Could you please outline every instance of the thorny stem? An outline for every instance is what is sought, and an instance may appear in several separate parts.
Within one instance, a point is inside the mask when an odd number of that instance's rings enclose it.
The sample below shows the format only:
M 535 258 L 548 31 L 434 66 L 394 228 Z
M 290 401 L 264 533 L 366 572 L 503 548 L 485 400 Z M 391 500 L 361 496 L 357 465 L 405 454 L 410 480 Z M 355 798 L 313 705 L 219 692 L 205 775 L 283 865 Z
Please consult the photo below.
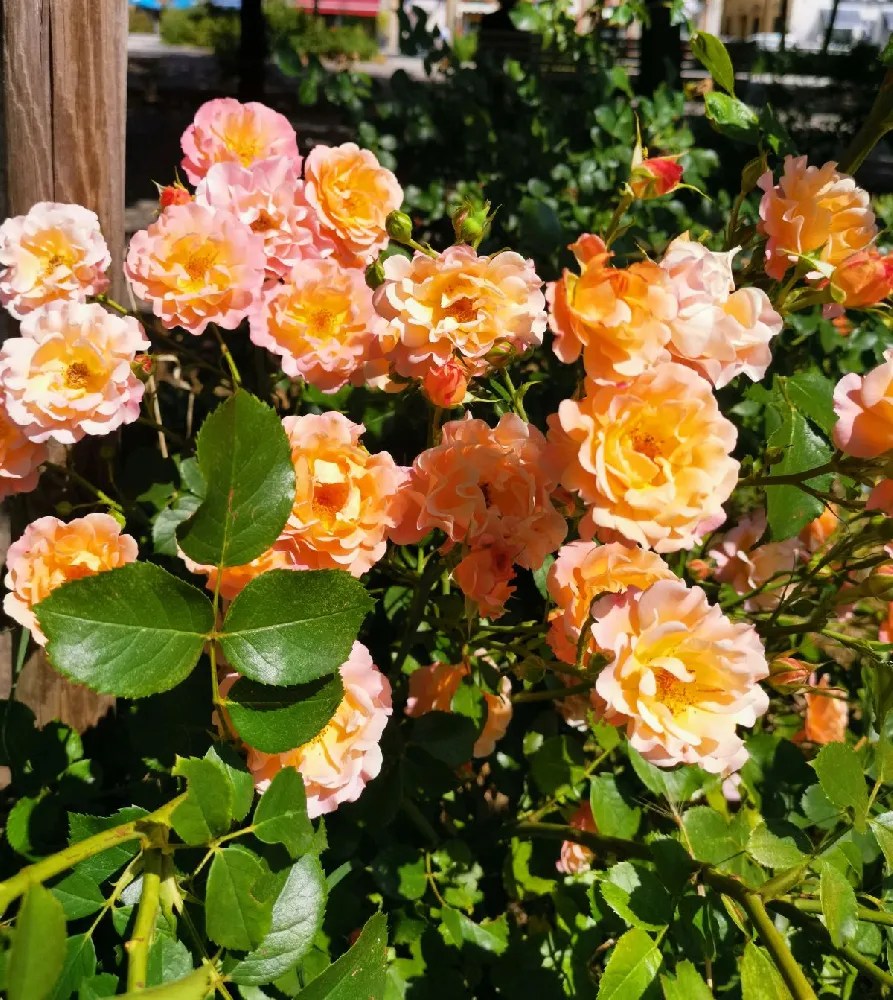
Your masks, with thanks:
M 148 848 L 143 855 L 143 873 L 141 894 L 132 936 L 125 946 L 128 954 L 127 992 L 135 992 L 144 990 L 146 985 L 149 949 L 153 939 L 159 907 L 162 857 L 160 848 Z
M 816 995 L 801 968 L 794 958 L 787 944 L 770 916 L 762 899 L 757 894 L 748 892 L 743 888 L 738 900 L 764 944 L 795 1000 L 817 1000 Z
M 513 407 L 517 415 L 527 423 L 530 423 L 525 409 L 522 396 L 516 389 L 507 368 L 502 369 L 501 373 Z
M 30 887 L 44 882 L 89 858 L 121 843 L 133 840 L 139 840 L 148 845 L 153 826 L 170 827 L 172 813 L 186 798 L 185 792 L 149 815 L 104 831 L 71 845 L 65 849 L 24 868 L 14 876 L 0 883 L 0 915 L 5 912 L 10 903 L 26 892 Z
M 801 472 L 774 476 L 750 477 L 740 480 L 738 484 L 739 487 L 753 486 L 758 487 L 778 485 L 800 485 L 812 479 L 838 470 L 837 458 L 833 458 L 822 466 Z
M 893 913 L 872 909 L 868 907 L 858 907 L 856 911 L 856 919 L 861 922 L 868 922 L 893 927 Z M 815 899 L 788 897 L 782 897 L 777 901 L 788 903 L 805 913 L 821 914 L 823 912 L 820 901 Z
M 558 698 L 562 698 L 588 691 L 594 686 L 594 680 L 588 680 L 574 685 L 537 691 L 523 691 L 513 695 L 511 699 L 512 704 L 552 700 Z
M 412 600 L 407 616 L 406 626 L 394 664 L 394 671 L 399 672 L 407 658 L 415 638 L 417 629 L 422 619 L 430 593 L 443 571 L 443 566 L 437 554 L 432 554 L 423 572 Z
M 634 197 L 630 194 L 624 193 L 613 214 L 606 231 L 604 238 L 605 246 L 609 248 L 614 239 L 626 212 L 632 203 Z
M 235 388 L 241 387 L 242 383 L 242 379 L 228 346 L 225 341 L 220 329 L 214 324 L 209 325 L 219 343 L 222 355 L 228 365 Z

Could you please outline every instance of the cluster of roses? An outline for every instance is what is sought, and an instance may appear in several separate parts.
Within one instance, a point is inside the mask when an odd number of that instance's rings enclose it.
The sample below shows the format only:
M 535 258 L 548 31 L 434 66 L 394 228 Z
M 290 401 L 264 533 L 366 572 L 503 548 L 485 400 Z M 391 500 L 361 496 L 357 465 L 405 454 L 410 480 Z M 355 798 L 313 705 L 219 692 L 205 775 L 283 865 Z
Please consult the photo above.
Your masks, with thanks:
M 183 168 L 195 194 L 179 185 L 163 190 L 159 219 L 132 239 L 125 268 L 133 289 L 165 327 L 201 334 L 211 324 L 232 330 L 246 319 L 252 341 L 279 356 L 283 371 L 330 393 L 348 382 L 398 390 L 415 379 L 437 407 L 461 404 L 470 380 L 541 343 L 548 325 L 559 360 L 584 363 L 582 390 L 550 416 L 547 436 L 513 413 L 493 427 L 469 416 L 444 423 L 439 440 L 403 469 L 386 453 L 370 454 L 360 441 L 364 428 L 336 412 L 284 418 L 296 475 L 295 504 L 279 540 L 252 564 L 223 570 L 188 564 L 227 600 L 267 568 L 336 568 L 361 576 L 383 557 L 388 541 L 410 545 L 436 530 L 454 581 L 485 617 L 498 617 L 511 596 L 517 567 L 536 570 L 557 550 L 546 582 L 555 605 L 547 640 L 570 674 L 602 662 L 591 696 L 558 705 L 568 722 L 583 725 L 591 714 L 626 729 L 631 746 L 660 767 L 690 762 L 727 776 L 747 759 L 737 726 L 751 726 L 769 705 L 760 683 L 770 671 L 754 626 L 732 621 L 671 571 L 660 555 L 693 548 L 725 521 L 723 506 L 737 484 L 736 429 L 720 412 L 713 391 L 739 375 L 762 379 L 783 320 L 760 288 L 735 286 L 733 252 L 713 252 L 683 235 L 671 243 L 662 261 L 614 267 L 606 243 L 589 234 L 572 246 L 580 267 L 544 289 L 532 263 L 507 250 L 484 257 L 468 244 L 379 258 L 403 195 L 393 175 L 357 146 L 315 147 L 303 163 L 288 121 L 266 107 L 225 100 L 205 104 L 183 137 Z M 131 367 L 148 344 L 137 321 L 86 301 L 102 294 L 109 256 L 94 216 L 75 206 L 40 206 L 0 228 L 0 295 L 23 329 L 0 353 L 4 413 L 0 473 L 6 492 L 34 487 L 44 440 L 69 443 L 137 419 L 143 387 Z M 864 193 L 830 164 L 819 170 L 788 158 L 779 184 L 766 174 L 761 211 L 768 274 L 781 277 L 793 264 L 833 306 L 865 307 L 889 295 L 893 273 L 873 244 L 877 230 Z M 281 755 L 247 751 L 260 788 L 282 767 L 297 767 L 304 777 L 312 816 L 356 798 L 381 767 L 380 738 L 391 711 L 391 686 L 359 643 L 341 669 L 346 694 L 333 720 L 314 741 Z M 40 518 L 9 551 L 6 610 L 42 640 L 30 608 L 61 582 L 135 560 L 138 546 L 108 515 L 92 514 L 68 523 Z M 798 542 L 758 545 L 766 523 L 757 514 L 711 547 L 701 568 L 745 594 L 795 566 L 806 548 L 825 544 L 837 522 L 821 519 Z M 836 444 L 853 456 L 874 457 L 893 450 L 893 357 L 865 379 L 847 375 L 838 386 Z M 469 664 L 421 667 L 411 677 L 407 714 L 449 709 Z M 489 714 L 474 753 L 491 753 L 511 714 L 510 679 L 486 697 Z M 659 171 L 641 197 L 670 191 Z M 776 588 L 752 598 L 757 609 L 783 592 Z M 873 500 L 885 509 L 891 491 L 882 485 Z M 563 545 L 571 518 L 580 538 Z M 365 274 L 370 264 L 380 269 L 371 289 Z

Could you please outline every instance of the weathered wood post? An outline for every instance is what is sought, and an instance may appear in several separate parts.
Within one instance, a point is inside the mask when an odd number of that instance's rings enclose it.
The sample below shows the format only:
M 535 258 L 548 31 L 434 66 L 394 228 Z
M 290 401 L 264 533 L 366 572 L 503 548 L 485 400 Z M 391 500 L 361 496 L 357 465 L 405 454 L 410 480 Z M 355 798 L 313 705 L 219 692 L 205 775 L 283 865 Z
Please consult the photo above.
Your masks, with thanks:
M 24 214 L 37 201 L 75 202 L 96 211 L 112 255 L 112 295 L 123 296 L 124 207 L 127 53 L 127 0 L 0 0 L 2 43 L 5 191 L 5 215 Z M 114 701 L 67 682 L 50 668 L 41 652 L 27 662 L 17 687 L 17 697 L 31 706 L 41 723 L 58 717 L 81 730 L 96 721 Z M 11 651 L 0 646 L 0 697 L 8 690 L 12 674 Z M 12 535 L 16 538 L 24 526 L 12 524 Z

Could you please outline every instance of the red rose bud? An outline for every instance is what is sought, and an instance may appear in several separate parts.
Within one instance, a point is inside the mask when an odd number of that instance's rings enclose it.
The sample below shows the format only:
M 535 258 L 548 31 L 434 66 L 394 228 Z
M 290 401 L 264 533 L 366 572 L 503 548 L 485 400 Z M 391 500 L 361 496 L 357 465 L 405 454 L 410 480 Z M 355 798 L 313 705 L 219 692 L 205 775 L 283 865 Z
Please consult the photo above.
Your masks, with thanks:
M 145 383 L 151 376 L 154 372 L 155 364 L 154 358 L 148 354 L 137 354 L 131 364 L 131 369 L 134 375 L 141 381 Z
M 460 405 L 464 399 L 468 385 L 468 380 L 465 370 L 455 359 L 450 359 L 443 366 L 430 368 L 423 378 L 423 390 L 428 399 L 436 406 L 443 408 L 450 408 Z
M 689 561 L 687 565 L 688 572 L 692 579 L 697 582 L 701 582 L 707 579 L 712 574 L 713 568 L 708 560 L 696 558 Z
M 189 203 L 192 199 L 192 197 L 188 190 L 178 182 L 172 185 L 168 185 L 163 187 L 159 186 L 159 203 L 162 211 L 173 205 L 181 205 Z
M 768 682 L 773 689 L 782 694 L 792 694 L 807 686 L 812 668 L 793 657 L 785 656 L 772 661 L 770 665 L 770 677 Z
M 649 200 L 669 194 L 680 185 L 683 174 L 683 167 L 677 162 L 675 157 L 653 157 L 644 160 L 633 167 L 630 178 L 629 187 L 635 197 L 641 200 Z

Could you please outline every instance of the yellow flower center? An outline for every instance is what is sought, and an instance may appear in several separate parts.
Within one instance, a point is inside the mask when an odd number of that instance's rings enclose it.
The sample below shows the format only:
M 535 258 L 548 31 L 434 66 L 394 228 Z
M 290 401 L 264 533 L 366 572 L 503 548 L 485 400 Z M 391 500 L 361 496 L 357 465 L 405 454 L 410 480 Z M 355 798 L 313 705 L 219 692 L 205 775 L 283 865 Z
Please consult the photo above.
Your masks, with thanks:
M 64 376 L 64 381 L 66 388 L 73 389 L 82 389 L 87 386 L 93 374 L 87 365 L 82 362 L 73 362 L 66 368 Z
M 681 680 L 669 671 L 659 667 L 654 672 L 657 689 L 655 696 L 655 700 L 663 704 L 674 714 L 681 709 L 687 707 L 697 700 L 697 691 L 694 683 Z
M 260 158 L 262 147 L 259 137 L 250 133 L 240 132 L 228 135 L 224 138 L 224 144 L 229 151 L 235 154 L 243 166 L 247 167 Z
M 344 506 L 349 494 L 349 485 L 344 482 L 335 482 L 333 483 L 317 483 L 314 487 L 312 502 L 312 509 L 315 515 L 321 519 L 325 524 L 330 525 Z
M 461 324 L 472 322 L 477 318 L 477 309 L 473 300 L 467 297 L 462 297 L 453 302 L 446 310 L 446 314 Z
M 632 440 L 633 448 L 640 454 L 644 455 L 653 462 L 662 452 L 660 443 L 651 433 L 640 431 L 635 431 L 632 436 Z
M 265 210 L 261 210 L 257 218 L 251 223 L 250 227 L 254 233 L 265 233 L 277 228 L 277 223 Z
M 199 286 L 204 283 L 208 272 L 217 258 L 217 250 L 213 247 L 201 247 L 189 255 L 183 266 L 193 286 Z

